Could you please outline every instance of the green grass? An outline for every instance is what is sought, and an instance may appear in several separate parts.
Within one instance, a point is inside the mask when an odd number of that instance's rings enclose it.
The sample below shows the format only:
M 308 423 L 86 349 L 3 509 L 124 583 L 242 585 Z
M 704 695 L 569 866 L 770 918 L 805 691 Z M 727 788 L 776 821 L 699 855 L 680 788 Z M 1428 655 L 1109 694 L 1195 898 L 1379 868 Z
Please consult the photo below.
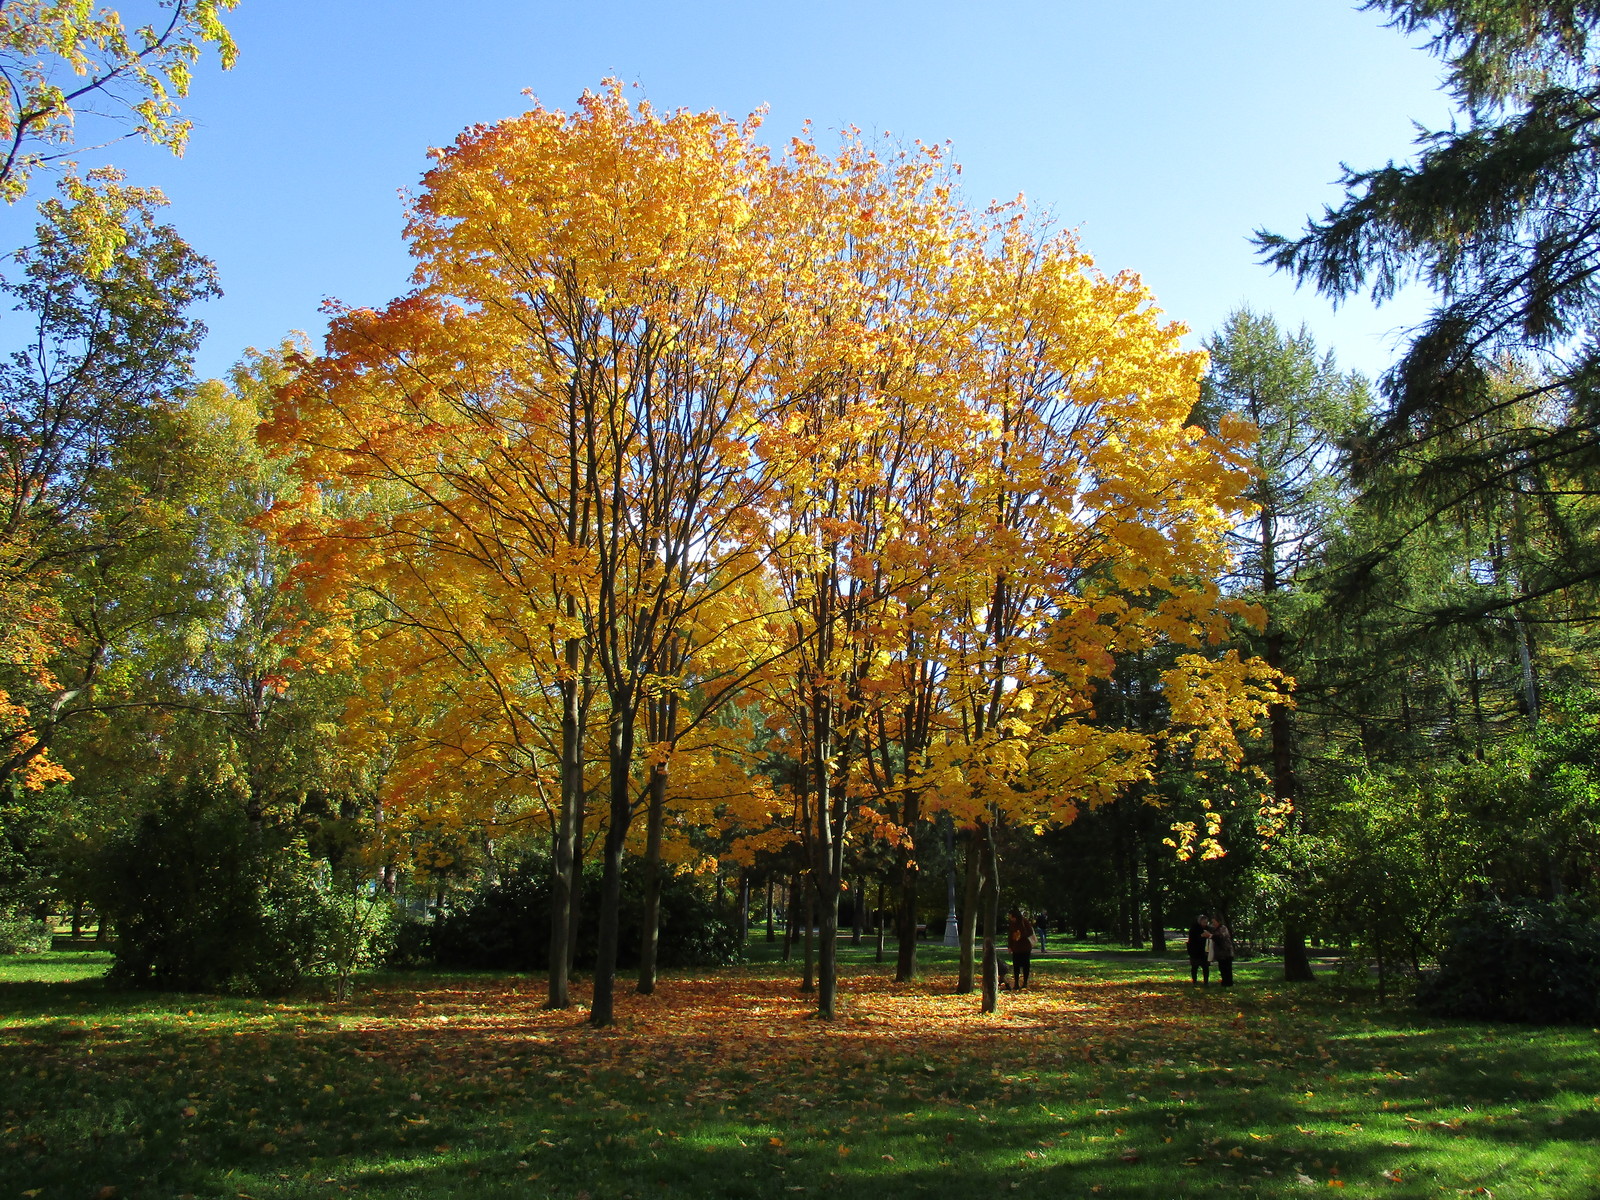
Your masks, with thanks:
M 103 975 L 111 963 L 112 956 L 109 952 L 76 950 L 12 955 L 0 955 L 0 984 L 23 983 L 63 983 L 87 980 Z
M 828 1025 L 808 1018 L 787 963 L 668 977 L 654 998 L 623 994 L 617 1031 L 589 1031 L 580 1012 L 544 1012 L 540 978 L 435 974 L 373 976 L 354 1001 L 266 1000 L 121 993 L 93 980 L 47 981 L 43 973 L 93 969 L 98 961 L 65 954 L 0 966 L 0 1197 L 86 1200 L 113 1186 L 121 1197 L 573 1197 L 890 1197 L 928 1194 L 1075 1197 L 1479 1195 L 1584 1200 L 1600 1195 L 1600 1041 L 1590 1029 L 1542 1029 L 1435 1022 L 1323 985 L 1295 989 L 1273 982 L 1270 965 L 1243 963 L 1233 992 L 1191 989 L 1184 964 L 1114 951 L 1037 963 L 1035 990 L 1003 998 L 999 1017 L 978 1015 L 973 997 L 951 996 L 952 966 L 939 946 L 921 984 L 893 985 L 879 966 L 847 960 L 842 1018 Z M 872 959 L 870 943 L 842 957 Z

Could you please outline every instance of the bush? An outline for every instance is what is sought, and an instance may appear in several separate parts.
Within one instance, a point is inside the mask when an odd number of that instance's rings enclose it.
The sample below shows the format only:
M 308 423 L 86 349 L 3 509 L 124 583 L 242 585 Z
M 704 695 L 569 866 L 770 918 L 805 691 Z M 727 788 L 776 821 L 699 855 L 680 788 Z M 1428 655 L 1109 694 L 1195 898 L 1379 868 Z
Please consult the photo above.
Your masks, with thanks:
M 1454 927 L 1437 969 L 1424 975 L 1419 984 L 1416 1001 L 1424 1010 L 1440 1016 L 1546 1024 L 1575 1023 L 1590 1025 L 1600 1023 L 1600 922 L 1591 906 L 1569 900 L 1553 901 L 1484 902 L 1464 909 Z
M 463 904 L 441 913 L 435 920 L 430 940 L 431 960 L 443 967 L 522 971 L 547 969 L 551 903 L 550 866 L 546 858 L 530 857 L 495 884 L 482 889 Z M 663 967 L 714 966 L 737 962 L 742 951 L 738 924 L 719 913 L 714 904 L 701 894 L 690 877 L 666 869 L 662 887 L 658 964 Z M 630 860 L 624 869 L 618 967 L 637 966 L 641 940 L 645 874 L 643 861 Z M 575 962 L 579 968 L 592 968 L 596 958 L 601 867 L 591 862 L 585 870 Z
M 99 906 L 115 923 L 118 935 L 112 978 L 137 987 L 246 993 L 281 993 L 309 979 L 328 978 L 342 996 L 354 971 L 381 956 L 393 918 L 388 897 L 373 897 L 357 882 L 319 883 L 312 863 L 283 830 L 252 828 L 235 801 L 198 787 L 164 798 L 128 835 L 107 850 L 99 877 Z
M 50 947 L 51 936 L 47 924 L 26 910 L 24 906 L 0 907 L 0 954 L 34 953 L 46 950 Z

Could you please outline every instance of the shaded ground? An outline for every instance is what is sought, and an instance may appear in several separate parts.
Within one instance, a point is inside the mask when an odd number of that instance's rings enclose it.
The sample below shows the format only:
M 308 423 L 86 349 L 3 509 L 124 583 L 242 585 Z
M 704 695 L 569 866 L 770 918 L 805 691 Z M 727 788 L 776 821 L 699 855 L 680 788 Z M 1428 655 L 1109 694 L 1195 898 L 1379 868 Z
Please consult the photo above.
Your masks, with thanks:
M 1600 1196 L 1600 1041 L 1592 1031 L 1442 1024 L 1317 989 L 1285 989 L 1248 965 L 1232 993 L 1191 989 L 1182 963 L 1106 957 L 1046 961 L 1032 991 L 1002 997 L 1003 1014 L 986 1019 L 938 962 L 917 985 L 893 985 L 876 966 L 847 966 L 845 1016 L 819 1024 L 778 964 L 666 979 L 656 997 L 620 996 L 618 1029 L 591 1032 L 578 1012 L 543 1011 L 541 978 L 382 975 L 352 1002 L 273 1002 L 115 993 L 96 983 L 0 983 L 0 1197 L 87 1200 L 115 1187 L 120 1197 L 555 1196 L 912 1196 L 927 1192 L 1040 1196 L 1302 1195 L 1331 1187 L 1351 1196 Z

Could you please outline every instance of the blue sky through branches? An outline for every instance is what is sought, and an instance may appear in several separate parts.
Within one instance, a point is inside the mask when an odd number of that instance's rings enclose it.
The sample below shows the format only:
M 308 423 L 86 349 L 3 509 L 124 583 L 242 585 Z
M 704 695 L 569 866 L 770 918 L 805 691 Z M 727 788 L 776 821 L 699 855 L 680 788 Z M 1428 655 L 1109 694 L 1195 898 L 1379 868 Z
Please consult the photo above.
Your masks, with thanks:
M 407 287 L 400 191 L 416 184 L 429 146 L 447 143 L 464 127 L 524 110 L 523 88 L 561 109 L 608 74 L 639 84 L 657 107 L 713 108 L 737 116 L 767 104 L 767 137 L 780 144 L 810 119 L 821 134 L 851 124 L 904 141 L 953 142 L 970 202 L 1023 194 L 1062 225 L 1075 228 L 1103 270 L 1137 270 L 1168 313 L 1206 335 L 1241 301 L 1310 327 L 1345 365 L 1376 373 L 1387 363 L 1398 331 L 1421 314 L 1416 295 L 1377 311 L 1356 303 L 1339 312 L 1257 265 L 1246 237 L 1257 226 L 1290 231 L 1336 194 L 1339 161 L 1365 167 L 1408 155 L 1413 119 L 1436 127 L 1449 119 L 1435 61 L 1346 0 L 1144 0 L 1139 4 L 1086 0 L 872 0 L 787 3 L 470 0 L 242 0 L 231 21 L 242 51 L 234 72 L 199 71 L 187 109 L 197 126 L 183 161 L 131 144 L 108 152 L 138 183 L 161 185 L 174 201 L 172 218 L 187 239 L 218 262 L 226 295 L 202 313 L 212 330 L 200 362 L 205 374 L 221 373 L 246 345 L 268 346 L 295 327 L 319 335 L 321 299 L 379 305 Z M 26 203 L 4 214 L 11 245 L 22 242 L 32 214 Z

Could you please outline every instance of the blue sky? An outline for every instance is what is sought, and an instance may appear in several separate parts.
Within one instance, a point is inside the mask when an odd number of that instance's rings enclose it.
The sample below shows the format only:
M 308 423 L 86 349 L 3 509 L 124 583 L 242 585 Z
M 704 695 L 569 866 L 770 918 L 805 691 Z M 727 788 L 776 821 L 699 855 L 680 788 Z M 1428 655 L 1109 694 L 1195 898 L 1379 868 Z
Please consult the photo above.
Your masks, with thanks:
M 217 375 L 248 345 L 269 346 L 293 328 L 320 335 L 322 298 L 377 306 L 407 288 L 400 191 L 416 184 L 429 146 L 448 143 L 466 125 L 491 122 L 528 107 L 523 88 L 559 108 L 609 74 L 639 84 L 657 107 L 712 108 L 735 116 L 768 105 L 767 135 L 781 143 L 809 118 L 820 132 L 851 125 L 907 140 L 952 141 L 971 202 L 1022 194 L 1079 235 L 1102 269 L 1139 271 L 1165 310 L 1204 336 L 1242 302 L 1310 328 L 1344 365 L 1377 374 L 1391 359 L 1398 334 L 1424 311 L 1416 294 L 1376 311 L 1361 303 L 1339 310 L 1257 265 L 1247 235 L 1258 226 L 1289 233 L 1336 196 L 1339 162 L 1365 167 L 1408 156 L 1416 120 L 1436 128 L 1450 119 L 1437 62 L 1346 0 L 990 0 L 826 0 L 810 3 L 590 0 L 242 0 L 231 21 L 242 53 L 234 71 L 200 70 L 186 109 L 197 125 L 183 160 L 125 143 L 110 154 L 139 183 L 160 185 L 173 201 L 172 220 L 194 246 L 217 262 L 226 294 L 202 312 L 211 330 L 199 366 Z M 24 206 L 3 215 L 17 244 L 31 215 Z

